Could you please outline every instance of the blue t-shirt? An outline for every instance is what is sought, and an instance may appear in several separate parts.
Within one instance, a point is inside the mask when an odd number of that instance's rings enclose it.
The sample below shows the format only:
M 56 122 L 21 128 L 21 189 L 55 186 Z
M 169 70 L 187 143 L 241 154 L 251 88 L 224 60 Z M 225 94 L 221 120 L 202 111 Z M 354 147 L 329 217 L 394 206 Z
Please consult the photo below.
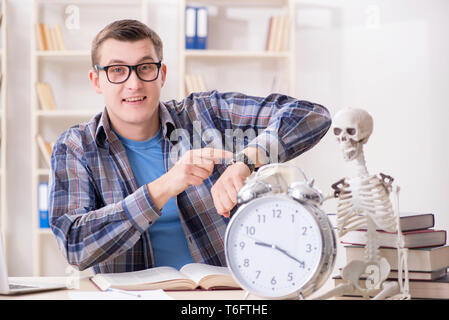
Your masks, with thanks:
M 164 206 L 161 210 L 162 214 L 158 220 L 154 223 L 149 228 L 154 257 L 155 266 L 172 266 L 178 269 L 184 265 L 193 261 L 180 220 L 176 201 L 174 196 Z M 125 138 L 116 133 L 123 144 L 127 153 L 128 159 L 138 187 L 140 187 L 158 178 L 166 173 L 162 153 L 162 139 L 161 128 L 158 132 L 152 139 L 144 141 L 134 141 Z

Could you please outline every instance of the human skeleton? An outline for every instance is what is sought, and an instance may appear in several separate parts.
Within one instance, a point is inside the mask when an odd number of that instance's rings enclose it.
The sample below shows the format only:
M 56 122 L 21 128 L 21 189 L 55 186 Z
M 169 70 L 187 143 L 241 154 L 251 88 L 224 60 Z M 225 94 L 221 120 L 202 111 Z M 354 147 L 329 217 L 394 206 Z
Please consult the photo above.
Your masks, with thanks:
M 366 165 L 362 146 L 368 141 L 373 129 L 373 121 L 369 113 L 361 109 L 344 109 L 337 113 L 334 118 L 333 131 L 342 149 L 344 160 L 354 162 L 356 169 L 356 176 L 349 178 L 344 178 L 332 185 L 335 193 L 331 196 L 338 198 L 337 215 L 337 224 L 338 236 L 342 237 L 348 232 L 359 229 L 366 229 L 367 243 L 365 249 L 365 261 L 355 260 L 348 263 L 343 269 L 341 275 L 344 282 L 316 299 L 325 299 L 336 296 L 360 293 L 367 300 L 370 296 L 374 299 L 410 299 L 408 283 L 407 250 L 404 246 L 403 236 L 400 228 L 398 203 L 399 187 L 392 184 L 393 178 L 384 174 L 374 175 L 369 174 Z M 379 256 L 376 229 L 392 232 L 397 232 L 398 270 L 398 281 L 385 281 L 390 273 L 390 265 L 386 259 Z M 395 196 L 395 208 L 393 209 L 389 196 L 392 191 Z

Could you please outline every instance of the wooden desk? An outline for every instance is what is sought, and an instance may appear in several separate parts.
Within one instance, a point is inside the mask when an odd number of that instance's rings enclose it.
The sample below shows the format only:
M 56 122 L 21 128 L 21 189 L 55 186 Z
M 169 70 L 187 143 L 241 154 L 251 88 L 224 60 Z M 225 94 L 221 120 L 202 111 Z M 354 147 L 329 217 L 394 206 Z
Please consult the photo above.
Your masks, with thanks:
M 75 285 L 75 289 L 66 289 L 34 293 L 30 294 L 12 295 L 10 296 L 0 295 L 0 300 L 70 300 L 69 292 L 73 290 L 84 291 L 100 291 L 89 279 L 89 277 L 86 277 L 79 280 L 79 285 Z M 244 297 L 246 292 L 243 290 L 224 290 L 206 291 L 197 290 L 193 291 L 167 291 L 166 293 L 175 300 L 242 300 Z M 36 282 L 40 282 L 61 283 L 66 284 L 68 281 L 67 277 L 12 277 L 11 280 L 23 281 L 26 280 Z M 262 298 L 250 295 L 247 300 L 260 300 Z M 323 290 L 330 289 L 326 285 L 313 295 L 318 294 Z
M 73 290 L 82 291 L 100 291 L 87 277 L 79 280 L 79 288 L 73 289 L 66 289 L 34 293 L 29 294 L 11 295 L 10 296 L 0 295 L 0 300 L 70 300 L 69 292 Z M 196 291 L 166 291 L 167 294 L 176 300 L 239 300 L 243 298 L 246 292 L 242 290 L 226 290 L 204 291 L 194 290 Z M 67 277 L 14 277 L 10 280 L 24 281 L 25 280 L 36 282 L 67 283 Z

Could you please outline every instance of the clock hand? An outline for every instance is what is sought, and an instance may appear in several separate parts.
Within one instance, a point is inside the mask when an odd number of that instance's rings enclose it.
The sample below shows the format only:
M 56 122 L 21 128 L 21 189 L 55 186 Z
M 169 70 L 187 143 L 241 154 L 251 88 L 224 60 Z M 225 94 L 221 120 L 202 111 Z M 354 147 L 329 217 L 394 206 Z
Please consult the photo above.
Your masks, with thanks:
M 253 239 L 256 242 L 254 242 L 256 245 L 268 247 L 273 248 L 275 248 L 275 245 L 274 245 L 260 241 Z
M 274 248 L 275 249 L 281 252 L 288 257 L 299 263 L 299 264 L 304 265 L 304 261 L 302 261 L 298 259 L 289 253 L 285 250 L 275 245 Z
M 302 261 L 298 259 L 289 253 L 285 250 L 274 244 L 270 244 L 251 237 L 250 238 L 255 241 L 253 242 L 257 245 L 271 248 L 279 251 L 291 259 L 297 262 L 302 265 L 304 265 L 304 261 Z

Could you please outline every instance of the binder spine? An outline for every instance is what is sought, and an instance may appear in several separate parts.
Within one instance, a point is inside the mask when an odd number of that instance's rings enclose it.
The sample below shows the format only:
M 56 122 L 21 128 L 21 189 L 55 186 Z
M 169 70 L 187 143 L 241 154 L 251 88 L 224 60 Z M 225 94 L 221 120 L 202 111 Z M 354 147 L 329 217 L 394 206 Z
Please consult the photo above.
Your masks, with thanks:
M 196 49 L 200 49 L 203 50 L 207 48 L 208 23 L 208 18 L 207 7 L 202 6 L 204 7 L 198 7 L 196 8 L 197 18 L 197 29 L 196 38 L 197 42 L 196 45 Z
M 39 221 L 39 227 L 42 228 L 48 228 L 50 227 L 49 222 L 48 199 L 48 184 L 47 182 L 43 182 L 38 184 L 38 199 Z
M 195 7 L 186 7 L 185 14 L 185 49 L 195 49 L 195 45 L 196 25 L 196 11 Z

